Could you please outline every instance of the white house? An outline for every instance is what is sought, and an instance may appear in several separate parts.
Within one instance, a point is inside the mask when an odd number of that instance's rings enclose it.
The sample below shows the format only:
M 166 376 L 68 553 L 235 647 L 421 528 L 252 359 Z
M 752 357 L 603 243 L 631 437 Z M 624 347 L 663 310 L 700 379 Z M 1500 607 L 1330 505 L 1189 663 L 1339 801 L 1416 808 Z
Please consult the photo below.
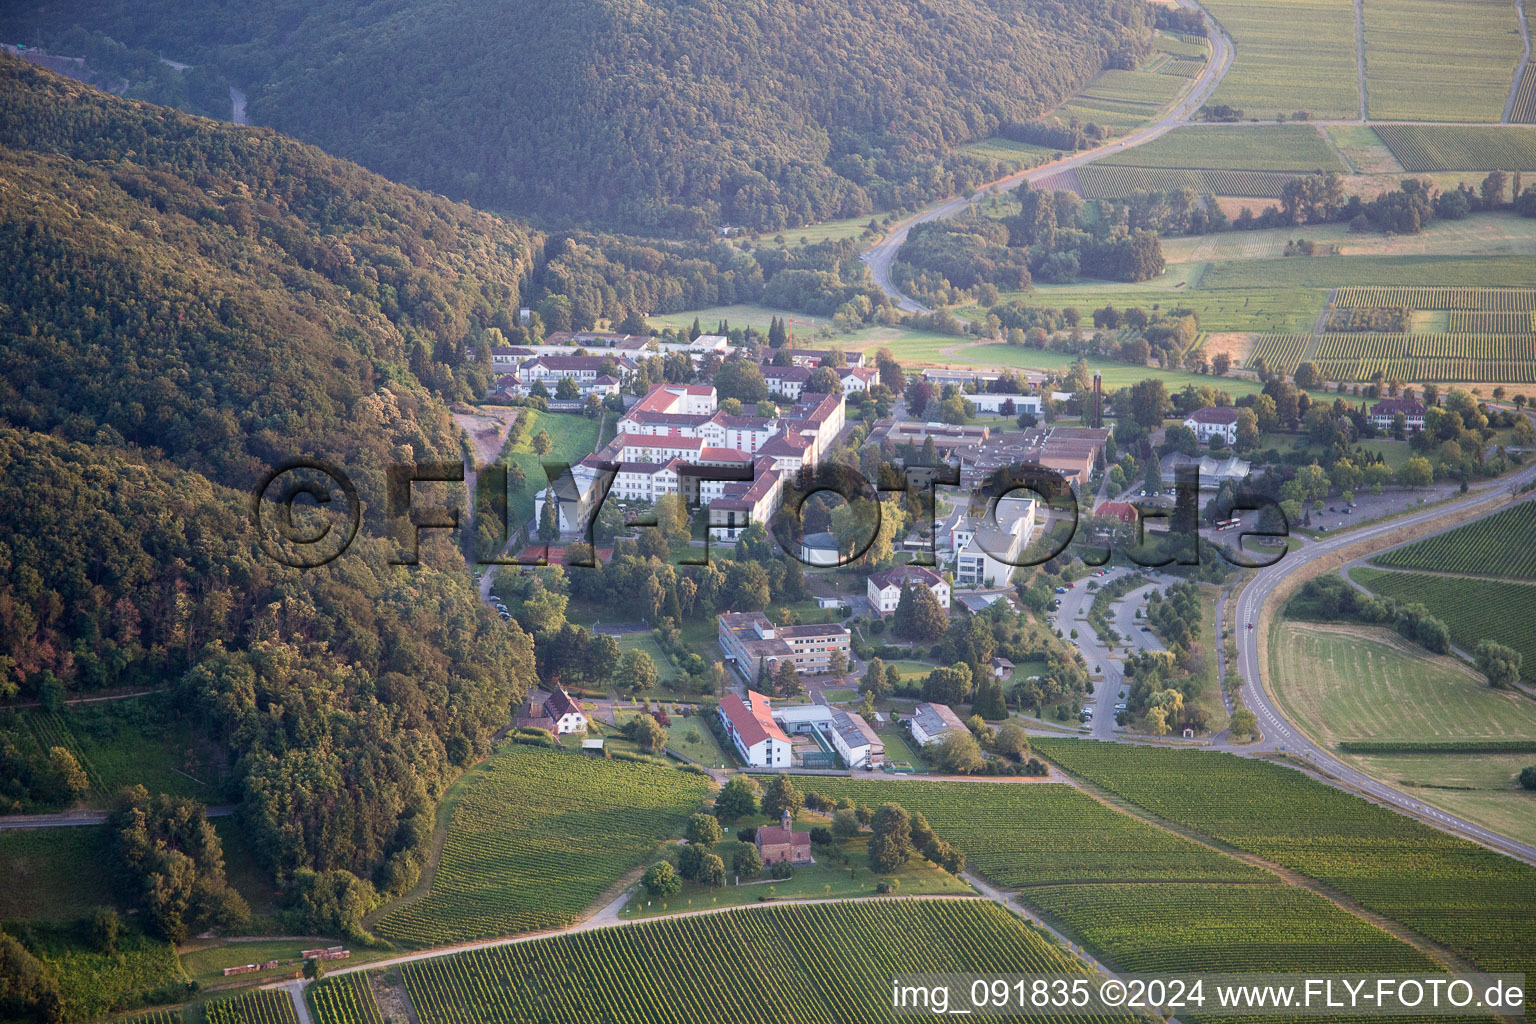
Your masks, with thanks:
M 1236 442 L 1238 410 L 1232 407 L 1208 407 L 1195 410 L 1182 424 L 1195 433 L 1198 440 L 1202 443 L 1207 443 L 1215 436 L 1221 436 L 1229 445 Z
M 1377 402 L 1372 406 L 1369 417 L 1371 423 L 1379 430 L 1391 431 L 1396 414 L 1403 416 L 1406 429 L 1412 433 L 1424 429 L 1426 413 L 1425 407 L 1415 399 L 1401 398 L 1387 398 Z
M 958 585 L 977 587 L 1005 586 L 1019 567 L 1019 560 L 1035 529 L 1036 503 L 1034 499 L 1015 499 L 1005 498 L 996 502 L 993 523 L 985 514 L 976 517 L 964 516 L 956 526 L 954 540 L 957 549 L 955 579 Z
M 1012 402 L 1010 415 L 1015 416 L 1027 412 L 1039 418 L 1042 412 L 1042 398 L 1037 395 L 983 393 L 963 394 L 963 398 L 972 405 L 978 414 L 1003 415 L 1005 406 Z
M 948 610 L 950 606 L 950 587 L 943 577 L 927 567 L 902 564 L 885 571 L 871 574 L 867 581 L 867 597 L 876 612 L 883 617 L 894 613 L 899 603 L 902 591 L 905 585 L 925 586 L 933 593 L 941 607 Z
M 906 719 L 906 723 L 913 738 L 918 744 L 923 746 L 941 739 L 946 734 L 952 732 L 968 732 L 967 728 L 949 706 L 943 704 L 923 702 L 916 705 L 913 714 Z
M 837 564 L 840 554 L 836 538 L 831 533 L 820 533 L 804 536 L 800 546 L 800 559 L 803 564 L 810 566 L 832 566 Z
M 833 717 L 830 735 L 833 746 L 849 768 L 858 768 L 868 765 L 877 767 L 884 763 L 885 753 L 883 742 L 862 716 L 845 711 L 839 711 Z
M 566 734 L 588 731 L 588 720 L 581 708 L 563 689 L 557 687 L 544 704 L 544 715 L 552 721 L 551 731 L 557 734 Z
M 769 697 L 748 689 L 745 700 L 734 692 L 722 698 L 719 707 L 721 721 L 744 763 L 751 767 L 789 767 L 791 763 L 791 742 L 771 715 Z

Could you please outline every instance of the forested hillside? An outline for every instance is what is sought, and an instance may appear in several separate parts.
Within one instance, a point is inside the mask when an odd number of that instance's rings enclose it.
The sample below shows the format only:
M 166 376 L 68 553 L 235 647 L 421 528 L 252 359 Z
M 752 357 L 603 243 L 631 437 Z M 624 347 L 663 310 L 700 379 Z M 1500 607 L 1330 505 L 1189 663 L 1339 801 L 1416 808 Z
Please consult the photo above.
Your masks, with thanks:
M 968 188 L 993 169 L 948 152 L 948 147 L 1039 116 L 1109 63 L 1129 65 L 1145 46 L 1150 16 L 1142 0 L 701 0 L 516 0 L 492 5 L 463 0 L 262 4 L 176 0 L 29 0 L 0 15 L 0 35 L 47 42 L 78 26 L 226 74 L 250 95 L 250 117 L 402 181 L 489 208 L 626 230 L 692 232 L 720 223 L 772 229 L 901 205 Z
M 488 613 L 448 549 L 424 547 L 421 568 L 391 567 L 398 545 L 380 535 L 384 469 L 391 462 L 462 457 L 444 401 L 478 391 L 489 372 L 475 354 L 481 329 L 513 317 L 538 241 L 524 228 L 400 186 L 266 130 L 239 129 L 115 98 L 0 57 L 0 490 L 0 694 L 51 704 L 108 687 L 173 689 L 179 710 L 227 746 L 231 783 L 259 852 L 272 868 L 347 869 L 397 891 L 414 879 L 427 829 L 418 827 L 445 781 L 482 749 L 534 683 L 532 645 L 525 633 Z M 301 453 L 341 464 L 373 505 L 353 549 L 321 570 L 285 569 L 261 552 L 248 514 L 251 489 L 267 466 Z M 0 733 L 4 809 L 37 807 L 46 766 Z

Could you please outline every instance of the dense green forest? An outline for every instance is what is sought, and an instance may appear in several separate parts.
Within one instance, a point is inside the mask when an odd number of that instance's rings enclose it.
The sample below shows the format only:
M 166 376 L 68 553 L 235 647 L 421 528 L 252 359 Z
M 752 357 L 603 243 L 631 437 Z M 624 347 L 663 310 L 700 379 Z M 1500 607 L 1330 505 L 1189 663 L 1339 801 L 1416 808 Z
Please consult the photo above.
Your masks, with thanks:
M 196 4 L 183 0 L 34 0 L 0 11 L 0 36 L 63 45 L 77 27 L 217 71 L 250 94 L 250 117 L 408 183 L 493 209 L 534 214 L 553 223 L 586 223 L 646 232 L 695 233 L 718 223 L 772 229 L 906 205 L 970 188 L 996 170 L 949 148 L 1037 118 L 1107 65 L 1132 66 L 1146 47 L 1151 17 L 1143 0 L 814 0 L 685 0 L 474 3 L 456 0 L 427 5 L 399 0 L 361 5 L 340 0 L 254 5 L 225 0 Z
M 389 182 L 267 130 L 236 128 L 109 96 L 9 58 L 0 58 L 0 366 L 0 508 L 0 695 L 52 705 L 110 687 L 170 690 L 176 710 L 228 749 L 227 800 L 238 801 L 257 855 L 282 875 L 345 870 L 395 893 L 415 880 L 435 798 L 534 685 L 533 643 L 515 624 L 502 624 L 481 603 L 447 543 L 423 546 L 420 568 L 392 566 L 399 544 L 383 535 L 384 467 L 398 461 L 462 457 L 445 402 L 478 391 L 489 375 L 472 340 L 512 317 L 541 240 L 522 227 Z M 250 519 L 249 492 L 264 468 L 296 454 L 331 459 L 355 479 L 370 513 L 347 555 L 318 570 L 287 569 L 263 554 Z M 4 810 L 41 808 L 57 800 L 59 765 L 0 730 Z M 322 875 L 319 884 L 346 889 L 349 879 Z

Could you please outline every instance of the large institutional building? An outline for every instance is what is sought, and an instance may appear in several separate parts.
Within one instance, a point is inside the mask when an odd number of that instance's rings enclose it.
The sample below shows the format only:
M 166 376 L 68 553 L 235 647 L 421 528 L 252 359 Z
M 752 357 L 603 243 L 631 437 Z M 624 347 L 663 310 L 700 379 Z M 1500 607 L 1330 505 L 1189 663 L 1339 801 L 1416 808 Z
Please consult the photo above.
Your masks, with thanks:
M 754 682 L 765 667 L 770 673 L 785 660 L 792 662 L 800 673 L 821 674 L 827 671 L 834 653 L 841 652 L 846 660 L 851 652 L 850 632 L 839 624 L 807 624 L 792 626 L 777 626 L 761 612 L 724 613 L 718 616 L 718 642 L 728 664 L 732 664 L 744 679 Z
M 709 385 L 662 385 L 656 386 L 618 420 L 618 434 L 607 446 L 574 465 L 566 486 L 557 486 L 561 530 L 576 530 L 596 509 L 599 472 L 610 469 L 616 473 L 608 494 L 618 500 L 650 503 L 667 494 L 681 494 L 692 504 L 708 505 L 713 538 L 734 541 L 751 522 L 766 523 L 778 506 L 785 476 L 817 463 L 846 422 L 844 396 L 805 392 L 793 406 L 773 417 L 730 415 L 719 411 L 715 389 Z M 535 515 L 540 516 L 549 492 L 547 488 L 537 496 Z

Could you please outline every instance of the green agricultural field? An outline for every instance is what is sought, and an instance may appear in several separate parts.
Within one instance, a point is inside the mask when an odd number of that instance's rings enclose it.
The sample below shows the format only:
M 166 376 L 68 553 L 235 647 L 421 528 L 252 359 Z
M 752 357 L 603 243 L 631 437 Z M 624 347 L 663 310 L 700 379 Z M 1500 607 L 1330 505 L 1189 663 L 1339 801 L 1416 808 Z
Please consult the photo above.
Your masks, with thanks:
M 624 634 L 617 638 L 621 655 L 631 650 L 639 650 L 647 654 L 656 665 L 660 689 L 667 690 L 678 678 L 678 671 L 662 650 L 651 633 Z
M 1404 170 L 1371 127 L 1362 125 L 1329 125 L 1324 130 L 1341 156 L 1356 173 L 1367 174 L 1400 172 Z
M 1132 885 L 1066 885 L 1026 889 L 1021 898 L 1118 969 L 1134 973 L 1269 972 L 1348 971 L 1353 972 L 1438 973 L 1444 968 L 1410 945 L 1304 888 L 1286 885 L 1208 885 L 1165 883 Z
M 1213 263 L 1200 281 L 1201 289 L 1253 289 L 1286 286 L 1293 288 L 1323 288 L 1351 285 L 1366 285 L 1526 287 L 1536 278 L 1536 257 L 1496 257 L 1420 255 L 1388 255 L 1242 260 Z M 1321 306 L 1321 302 L 1313 311 L 1313 317 Z
M 1536 549 L 1531 542 L 1536 536 L 1536 502 L 1525 502 L 1506 510 L 1477 520 L 1459 528 L 1384 552 L 1373 559 L 1374 564 L 1397 569 L 1418 569 L 1536 581 Z
M 1112 391 L 1151 378 L 1162 380 L 1170 392 L 1177 392 L 1189 385 L 1215 387 L 1236 397 L 1257 392 L 1263 388 L 1255 381 L 1243 378 L 1210 376 L 1187 371 L 1164 370 L 1116 362 L 1089 359 L 1089 368 L 1102 372 L 1105 391 Z M 997 365 L 1015 369 L 1032 369 L 1050 372 L 1062 372 L 1070 369 L 1077 357 L 1067 354 L 1003 344 L 987 344 L 964 350 L 976 364 Z M 962 364 L 967 360 L 957 359 L 953 363 Z
M 1284 186 L 1298 175 L 1259 171 L 1182 169 L 1108 165 L 1102 161 L 1077 169 L 1076 175 L 1085 198 L 1093 199 L 1126 197 L 1138 192 L 1186 190 L 1195 194 L 1274 199 L 1282 198 Z M 1139 149 L 1127 151 L 1134 156 Z
M 183 1024 L 183 1011 L 181 1007 L 176 1008 L 155 1010 L 144 1013 L 118 1019 L 112 1024 Z
M 106 826 L 83 826 L 39 829 L 19 829 L 0 831 L 0 874 L 8 883 L 0 887 L 0 921 L 30 920 L 60 922 L 86 917 L 97 905 L 117 905 L 112 881 L 100 867 L 110 859 L 110 842 Z
M 152 792 L 208 800 L 216 799 L 221 776 L 199 756 L 207 747 L 187 723 L 167 723 L 158 709 L 161 695 L 126 700 L 70 706 L 55 714 L 35 708 L 19 712 L 18 727 L 7 735 L 22 749 L 61 746 L 71 751 L 91 781 L 92 791 L 86 801 L 93 806 L 106 806 L 121 787 L 140 784 Z
M 719 1024 L 757 1024 L 764 1021 L 898 1021 L 889 999 L 892 976 L 916 972 L 970 972 L 1016 974 L 1083 973 L 1084 965 L 1016 916 L 985 900 L 934 901 L 893 900 L 852 903 L 763 907 L 564 935 L 410 963 L 401 970 L 420 1024 L 488 1024 L 493 1021 L 539 1021 L 548 1024 L 591 1024 L 596 1021 L 710 1021 Z
M 968 865 L 1000 885 L 1009 887 L 1083 881 L 1210 880 L 1264 880 L 1272 875 L 1115 810 L 1070 786 L 1053 783 L 984 783 L 933 781 L 870 781 L 831 777 L 803 781 L 803 788 L 834 798 L 845 797 L 872 807 L 891 801 L 925 816 L 936 833 L 966 853 Z
M 997 160 L 1021 170 L 1031 168 L 1050 161 L 1057 151 L 1042 146 L 1019 142 L 1000 137 L 989 137 L 957 147 L 959 151 L 981 159 Z
M 754 237 L 761 243 L 766 244 L 782 238 L 785 245 L 795 246 L 847 239 L 860 240 L 872 220 L 878 227 L 883 215 L 877 214 L 866 215 L 785 229 L 781 232 L 768 232 Z M 709 324 L 710 329 L 715 325 Z
M 1407 172 L 1450 171 L 1528 170 L 1536 168 L 1536 127 L 1493 126 L 1487 127 L 1440 125 L 1378 125 L 1375 131 Z
M 1267 119 L 1305 109 L 1315 118 L 1355 118 L 1359 111 L 1352 3 L 1348 0 L 1213 0 L 1205 6 L 1233 38 L 1237 48 L 1232 66 L 1208 103 L 1225 104 L 1242 109 L 1246 116 Z
M 1174 101 L 1189 83 L 1182 77 L 1151 72 L 1110 69 L 1100 73 L 1081 90 L 1052 113 L 1065 122 L 1074 117 L 1084 122 L 1093 122 L 1110 129 L 1116 134 L 1123 134 L 1152 120 L 1166 107 Z
M 1453 644 L 1464 651 L 1472 651 L 1484 638 L 1511 647 L 1523 655 L 1522 676 L 1536 679 L 1536 585 L 1459 577 L 1358 568 L 1350 572 L 1351 578 L 1376 593 L 1410 603 L 1422 603 L 1449 628 Z
M 1371 0 L 1363 5 L 1365 56 L 1369 116 L 1378 119 L 1499 122 L 1523 48 L 1520 26 L 1514 5 L 1504 0 Z
M 1503 856 L 1316 781 L 1284 765 L 1202 750 L 1141 746 L 1068 739 L 1041 738 L 1034 741 L 1035 750 L 1077 774 L 1161 816 L 1325 882 L 1373 910 L 1455 950 L 1484 969 L 1528 972 L 1536 969 L 1536 868 Z
M 533 516 L 535 495 L 546 486 L 547 480 L 543 465 L 544 461 L 574 463 L 598 448 L 598 420 L 573 413 L 540 412 L 524 409 L 519 420 L 527 425 L 523 439 L 504 453 L 506 459 L 517 463 L 524 471 L 525 481 L 521 488 L 509 487 L 508 504 L 508 519 L 513 531 Z M 535 455 L 530 442 L 542 431 L 547 431 L 553 444 L 551 452 L 544 456 Z
M 1152 168 L 1195 168 L 1261 171 L 1296 171 L 1333 170 L 1344 173 L 1347 169 L 1318 128 L 1303 124 L 1274 126 L 1234 127 L 1214 125 L 1194 125 L 1179 127 L 1145 144 L 1110 155 L 1096 162 L 1101 165 Z
M 75 927 L 32 927 L 26 942 L 59 980 L 64 1021 L 87 1021 L 119 1008 L 184 998 L 186 979 L 178 963 L 174 948 L 167 942 L 142 935 L 129 923 L 124 926 L 115 954 L 103 953 L 83 942 L 82 929 Z
M 1272 686 L 1290 718 L 1325 746 L 1352 739 L 1391 741 L 1509 739 L 1536 739 L 1536 702 L 1520 694 L 1493 691 L 1480 676 L 1452 658 L 1432 656 L 1409 645 L 1387 630 L 1293 622 L 1284 622 L 1270 648 Z
M 1230 263 L 1190 263 L 1170 265 L 1167 272 L 1156 280 L 1134 284 L 1095 282 L 1070 285 L 1039 285 L 1031 292 L 1004 293 L 1003 300 L 1020 299 L 1030 304 L 1062 308 L 1073 305 L 1085 314 L 1110 302 L 1120 308 L 1130 305 L 1193 308 L 1200 316 L 1202 330 L 1217 332 L 1235 331 L 1288 333 L 1310 331 L 1327 298 L 1328 282 L 1307 287 L 1278 287 L 1274 282 L 1248 281 L 1236 287 L 1212 287 L 1211 279 L 1219 269 L 1243 266 L 1249 260 Z M 1332 259 L 1318 259 L 1310 262 L 1331 263 Z
M 706 308 L 702 310 L 650 315 L 646 320 L 655 328 L 689 329 L 696 317 L 706 331 L 712 331 L 723 320 L 733 327 L 754 326 L 766 331 L 773 318 L 795 318 L 795 328 L 800 331 L 825 327 L 830 328 L 832 319 L 754 304 L 741 303 Z
M 293 1003 L 287 992 L 267 989 L 250 991 L 235 997 L 211 1000 L 203 1006 L 204 1024 L 298 1024 Z
M 1521 770 L 1536 763 L 1536 753 L 1463 755 L 1432 753 L 1362 755 L 1351 759 L 1374 777 L 1410 791 L 1418 799 L 1517 840 L 1536 845 L 1536 793 L 1521 789 L 1515 780 Z
M 318 1024 L 384 1024 L 382 1015 L 364 974 L 325 977 L 306 988 L 305 995 L 312 1013 Z
M 733 884 L 732 864 L 742 843 L 728 837 L 713 849 L 725 864 L 728 884 L 718 889 L 684 880 L 680 894 L 666 901 L 656 900 L 640 890 L 619 912 L 624 920 L 642 920 L 706 909 L 748 906 L 762 902 L 771 890 L 774 900 L 803 900 L 872 898 L 879 895 L 878 886 L 882 881 L 893 882 L 902 896 L 975 896 L 974 890 L 966 883 L 917 855 L 887 874 L 875 874 L 868 865 L 868 835 L 838 842 L 846 861 L 797 866 L 791 879 L 773 880 L 764 875 L 746 884 Z M 827 819 L 801 819 L 795 830 L 808 832 L 812 823 L 826 825 Z M 733 829 L 752 822 L 767 824 L 769 819 L 760 817 L 731 825 Z
M 374 926 L 385 938 L 411 945 L 427 945 L 569 925 L 627 872 L 644 861 L 663 841 L 681 835 L 688 816 L 700 807 L 710 788 L 705 778 L 670 767 L 587 757 L 526 746 L 510 746 L 483 765 L 479 777 L 469 784 L 448 818 L 447 837 L 429 893 L 387 910 Z

